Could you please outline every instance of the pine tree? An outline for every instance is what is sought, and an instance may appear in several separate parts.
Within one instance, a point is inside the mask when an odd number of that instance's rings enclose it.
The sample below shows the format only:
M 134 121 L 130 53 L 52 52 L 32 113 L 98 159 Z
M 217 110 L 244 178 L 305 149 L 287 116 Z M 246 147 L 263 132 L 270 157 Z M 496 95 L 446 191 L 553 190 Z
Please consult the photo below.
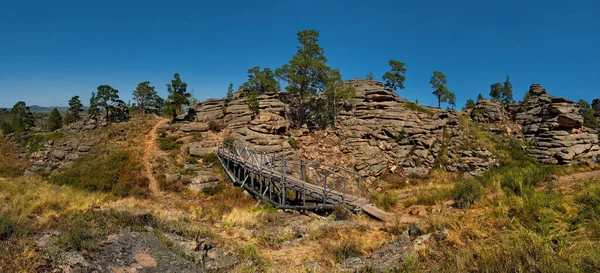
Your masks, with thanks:
M 276 76 L 287 82 L 286 91 L 290 106 L 291 111 L 290 116 L 295 126 L 299 128 L 307 122 L 306 117 L 308 108 L 308 104 L 315 95 L 325 89 L 326 82 L 326 78 L 330 70 L 326 63 L 327 59 L 324 55 L 324 51 L 318 42 L 319 31 L 313 30 L 304 30 L 297 33 L 298 39 L 300 46 L 298 46 L 297 52 L 288 63 L 276 70 Z
M 477 98 L 477 102 L 480 102 L 486 99 L 484 97 L 482 94 L 478 94 Z
M 190 104 L 189 99 L 191 96 L 191 94 L 187 92 L 187 83 L 181 81 L 180 75 L 176 72 L 173 79 L 170 84 L 167 84 L 167 89 L 169 93 L 168 100 L 168 111 L 170 115 L 174 118 L 179 114 L 183 113 L 183 106 L 186 106 Z
M 503 104 L 509 104 L 514 103 L 512 87 L 512 84 L 508 75 L 507 74 L 505 82 L 503 83 L 502 92 L 502 96 L 501 96 Z
M 21 139 L 22 133 L 26 131 L 35 126 L 35 118 L 29 107 L 27 107 L 25 102 L 19 100 L 12 108 L 10 112 L 11 114 L 11 120 L 7 131 L 15 133 L 15 137 L 19 142 Z M 6 131 L 3 133 L 7 133 Z
M 576 103 L 578 104 L 580 108 L 579 112 L 583 117 L 584 119 L 583 126 L 590 128 L 595 129 L 599 128 L 599 124 L 597 119 L 595 115 L 595 112 L 589 103 L 582 99 L 581 99 Z
M 78 95 L 77 97 L 77 95 L 71 98 L 68 103 L 69 104 L 69 108 L 65 117 L 65 123 L 68 124 L 78 121 L 81 117 L 80 118 L 80 113 L 83 112 L 83 105 L 80 100 Z
M 374 80 L 374 74 L 371 72 L 369 72 L 366 77 L 366 80 Z
M 160 112 L 160 111 L 164 104 L 164 101 L 157 93 L 154 86 L 151 86 L 149 81 L 144 81 L 146 82 L 139 83 L 136 88 L 133 92 L 133 97 L 137 102 L 139 109 L 144 113 L 148 113 L 152 112 L 156 113 Z
M 62 128 L 62 117 L 57 108 L 54 108 L 50 113 L 47 125 L 47 129 L 50 131 L 54 131 L 58 129 Z
M 434 89 L 433 93 L 438 100 L 438 107 L 441 108 L 441 102 L 447 102 L 452 105 L 455 105 L 455 94 L 448 90 L 446 86 L 447 82 L 445 75 L 441 72 L 437 71 L 433 71 L 433 75 L 430 79 L 430 83 Z
M 497 102 L 501 102 L 502 100 L 503 89 L 503 85 L 501 83 L 497 82 L 490 86 L 490 93 L 489 93 L 491 100 Z
M 96 96 L 98 100 L 97 103 L 98 106 L 104 108 L 106 114 L 105 115 L 107 123 L 110 119 L 110 111 L 115 108 L 113 104 L 119 99 L 117 88 L 115 89 L 108 85 L 98 85 Z
M 231 102 L 233 99 L 233 85 L 231 82 L 228 87 L 228 88 L 225 101 L 226 101 L 227 104 Z
M 325 116 L 324 125 L 335 125 L 337 122 L 337 116 L 340 108 L 356 96 L 356 91 L 354 87 L 348 84 L 343 81 L 342 76 L 339 69 L 332 69 L 328 76 L 327 82 L 327 86 L 323 93 L 325 100 L 325 107 L 319 110 L 326 115 Z
M 255 67 L 251 68 L 247 71 L 248 75 L 248 81 L 243 84 L 242 88 L 246 90 L 246 101 L 250 109 L 254 114 L 258 114 L 260 109 L 259 100 L 259 95 L 264 94 L 275 92 L 279 90 L 279 85 L 275 78 L 274 72 L 270 69 L 266 68 L 261 71 L 260 66 Z
M 389 60 L 389 64 L 391 68 L 391 71 L 385 72 L 382 78 L 387 89 L 394 92 L 397 88 L 401 89 L 405 88 L 404 84 L 405 78 L 406 68 L 404 67 L 405 63 L 395 60 Z
M 475 107 L 475 103 L 472 99 L 468 99 L 466 102 L 464 109 L 473 109 Z

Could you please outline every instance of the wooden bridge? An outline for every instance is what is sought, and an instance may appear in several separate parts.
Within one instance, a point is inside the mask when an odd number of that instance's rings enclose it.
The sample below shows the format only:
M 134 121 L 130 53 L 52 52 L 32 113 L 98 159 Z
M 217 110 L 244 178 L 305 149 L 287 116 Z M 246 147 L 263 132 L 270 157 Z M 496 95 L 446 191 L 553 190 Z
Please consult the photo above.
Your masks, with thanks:
M 240 186 L 258 199 L 270 204 L 275 207 L 283 209 L 312 210 L 331 210 L 338 205 L 344 205 L 354 211 L 363 211 L 378 219 L 386 221 L 390 219 L 392 215 L 374 207 L 363 195 L 362 175 L 348 169 L 324 164 L 317 162 L 291 158 L 284 154 L 266 153 L 252 150 L 245 146 L 228 143 L 224 143 L 219 146 L 217 153 L 219 159 L 226 173 L 236 186 Z

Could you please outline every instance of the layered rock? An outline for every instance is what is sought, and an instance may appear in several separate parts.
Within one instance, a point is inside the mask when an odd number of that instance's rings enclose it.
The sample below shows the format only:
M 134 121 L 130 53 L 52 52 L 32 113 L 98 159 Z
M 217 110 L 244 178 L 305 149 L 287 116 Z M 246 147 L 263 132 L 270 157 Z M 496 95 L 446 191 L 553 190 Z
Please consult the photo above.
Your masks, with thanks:
M 220 99 L 211 99 L 191 107 L 195 113 L 196 124 L 205 124 L 212 121 L 222 124 L 237 141 L 254 149 L 270 153 L 298 154 L 307 159 L 348 167 L 368 176 L 378 176 L 384 172 L 401 170 L 407 175 L 426 175 L 432 168 L 437 167 L 450 171 L 479 175 L 497 162 L 492 155 L 485 147 L 474 145 L 475 141 L 459 126 L 457 113 L 430 107 L 424 107 L 400 98 L 395 94 L 385 89 L 381 82 L 358 79 L 347 82 L 355 87 L 356 95 L 351 107 L 343 108 L 338 115 L 336 128 L 318 132 L 310 132 L 305 128 L 295 131 L 291 130 L 289 121 L 286 116 L 287 106 L 278 93 L 259 96 L 260 114 L 255 115 L 249 110 L 242 92 L 236 92 L 231 102 Z M 184 151 L 190 154 L 200 155 L 209 152 L 206 145 L 201 143 L 184 146 Z M 204 129 L 204 125 L 191 125 L 182 125 L 181 130 Z M 292 140 L 299 142 L 299 152 L 290 144 Z
M 528 153 L 541 162 L 551 164 L 566 164 L 578 159 L 591 158 L 597 158 L 600 154 L 600 149 L 597 132 L 589 128 L 582 126 L 583 118 L 579 111 L 579 105 L 567 99 L 550 97 L 542 86 L 538 84 L 532 84 L 529 91 L 530 98 L 512 108 L 512 119 L 522 125 L 523 135 L 529 144 Z
M 488 100 L 479 101 L 471 111 L 470 114 L 471 119 L 476 122 L 491 123 L 499 123 L 505 121 L 509 119 L 508 114 L 504 108 L 502 104 Z

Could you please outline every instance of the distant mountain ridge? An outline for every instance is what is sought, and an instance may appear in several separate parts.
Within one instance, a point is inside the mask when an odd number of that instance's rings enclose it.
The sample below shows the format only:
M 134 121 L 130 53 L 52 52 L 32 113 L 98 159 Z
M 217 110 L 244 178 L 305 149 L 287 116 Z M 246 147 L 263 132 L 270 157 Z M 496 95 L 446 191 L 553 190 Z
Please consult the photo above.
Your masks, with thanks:
M 65 111 L 66 111 L 70 108 L 67 106 L 47 106 L 31 105 L 29 107 L 32 112 L 38 112 L 42 113 L 46 112 L 50 112 L 55 108 L 62 112 Z M 82 108 L 85 110 L 89 109 L 89 107 L 85 106 Z M 10 108 L 4 108 L 7 109 L 9 111 L 12 109 Z

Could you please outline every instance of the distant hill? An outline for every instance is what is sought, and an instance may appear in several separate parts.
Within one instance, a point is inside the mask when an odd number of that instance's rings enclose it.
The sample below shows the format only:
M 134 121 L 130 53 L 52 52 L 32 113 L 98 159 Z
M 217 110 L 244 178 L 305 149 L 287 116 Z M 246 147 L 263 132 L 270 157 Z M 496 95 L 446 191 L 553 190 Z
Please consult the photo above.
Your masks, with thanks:
M 70 108 L 66 106 L 47 106 L 31 105 L 29 107 L 32 112 L 43 113 L 49 113 L 55 108 L 56 108 L 61 112 L 65 112 Z M 12 109 L 10 108 L 0 108 L 4 110 L 4 109 L 8 112 Z M 84 106 L 83 109 L 86 110 L 90 107 Z M 0 111 L 0 113 L 4 112 L 5 111 Z

